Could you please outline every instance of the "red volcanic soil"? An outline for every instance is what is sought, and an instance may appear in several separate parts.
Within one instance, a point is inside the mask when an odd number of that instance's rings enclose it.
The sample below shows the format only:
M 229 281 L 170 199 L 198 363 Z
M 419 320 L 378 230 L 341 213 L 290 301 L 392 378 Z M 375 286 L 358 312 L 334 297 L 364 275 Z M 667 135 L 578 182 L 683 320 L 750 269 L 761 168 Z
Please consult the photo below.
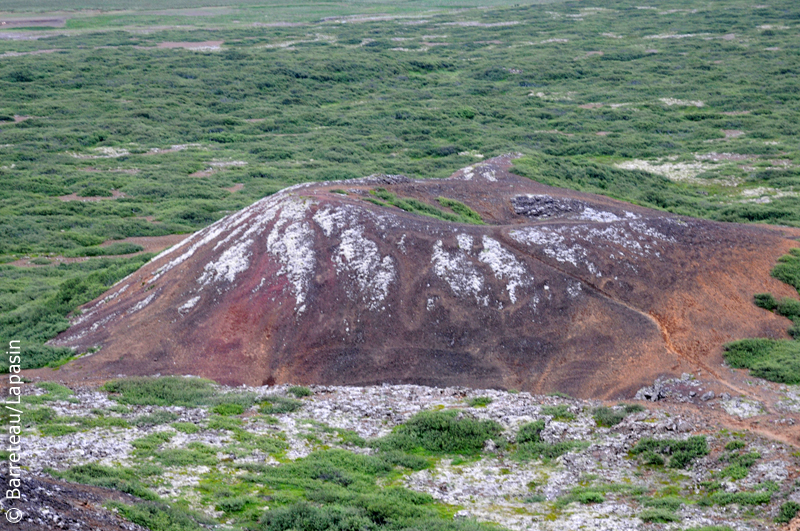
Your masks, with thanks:
M 71 327 L 51 342 L 83 352 L 98 345 L 102 350 L 65 365 L 56 376 L 67 381 L 96 380 L 125 375 L 196 374 L 228 384 L 302 383 L 363 385 L 382 382 L 509 388 L 538 392 L 562 391 L 578 397 L 628 397 L 661 375 L 703 370 L 705 375 L 720 373 L 722 343 L 751 336 L 785 337 L 789 322 L 752 304 L 753 293 L 770 292 L 782 297 L 797 294 L 768 274 L 778 258 L 795 245 L 796 230 L 711 222 L 668 214 L 593 195 L 549 187 L 507 172 L 514 156 L 502 156 L 462 169 L 446 180 L 412 180 L 402 176 L 379 175 L 352 181 L 300 184 L 262 200 L 198 232 L 163 253 L 84 308 Z M 453 223 L 370 202 L 376 188 L 440 208 L 439 196 L 459 201 L 479 213 L 486 225 Z

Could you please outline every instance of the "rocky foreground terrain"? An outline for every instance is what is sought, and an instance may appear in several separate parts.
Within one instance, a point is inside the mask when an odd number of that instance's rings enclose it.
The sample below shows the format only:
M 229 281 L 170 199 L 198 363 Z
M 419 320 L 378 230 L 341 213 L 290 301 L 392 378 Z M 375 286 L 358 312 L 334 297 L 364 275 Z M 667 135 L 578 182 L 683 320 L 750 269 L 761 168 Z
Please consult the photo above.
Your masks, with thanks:
M 191 526 L 169 529 L 270 529 L 264 516 L 300 499 L 312 499 L 327 488 L 352 489 L 360 475 L 338 451 L 361 456 L 393 455 L 395 465 L 368 482 L 377 493 L 399 487 L 431 496 L 424 501 L 451 522 L 492 522 L 510 530 L 680 530 L 717 526 L 744 531 L 782 528 L 776 517 L 794 514 L 791 502 L 800 502 L 798 457 L 792 441 L 762 436 L 758 423 L 791 426 L 795 424 L 794 388 L 769 384 L 787 400 L 782 410 L 769 413 L 760 403 L 733 396 L 687 373 L 681 378 L 662 381 L 639 391 L 637 400 L 621 404 L 579 400 L 564 395 L 534 396 L 525 392 L 426 387 L 410 385 L 360 387 L 219 387 L 206 383 L 206 405 L 180 406 L 146 405 L 161 398 L 116 388 L 63 387 L 53 383 L 27 384 L 23 462 L 24 500 L 12 503 L 3 500 L 4 510 L 16 506 L 25 512 L 19 529 L 140 530 L 123 508 L 143 503 L 139 496 L 199 515 Z M 455 415 L 454 421 L 494 421 L 500 426 L 494 437 L 479 441 L 474 452 L 458 453 L 417 448 L 388 454 L 387 437 L 413 422 L 420 411 Z M 289 478 L 308 463 L 313 475 L 295 484 Z

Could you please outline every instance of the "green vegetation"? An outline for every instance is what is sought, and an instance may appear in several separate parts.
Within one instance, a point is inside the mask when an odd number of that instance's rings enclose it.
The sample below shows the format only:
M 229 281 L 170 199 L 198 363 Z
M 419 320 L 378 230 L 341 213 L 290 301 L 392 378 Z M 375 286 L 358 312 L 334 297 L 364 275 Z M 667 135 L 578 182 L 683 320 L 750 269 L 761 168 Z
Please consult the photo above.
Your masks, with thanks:
M 241 415 L 244 411 L 244 407 L 240 404 L 236 403 L 223 403 L 217 405 L 212 408 L 212 412 L 218 415 L 225 416 L 237 415 Z
M 123 516 L 132 522 L 154 531 L 197 531 L 215 523 L 214 521 L 200 514 L 178 506 L 152 501 L 147 501 L 129 505 L 116 502 L 108 502 L 107 507 L 111 509 L 115 509 Z
M 570 411 L 568 406 L 564 404 L 553 406 L 543 406 L 541 409 L 541 415 L 552 416 L 554 420 L 570 421 L 576 418 L 575 414 Z
M 493 440 L 499 447 L 505 443 L 502 437 L 502 427 L 495 421 L 477 420 L 467 414 L 452 410 L 422 411 L 403 424 L 398 425 L 391 434 L 377 441 L 374 445 L 383 450 L 399 450 L 405 452 L 420 452 L 434 454 L 446 454 L 479 455 L 487 440 Z
M 625 484 L 612 483 L 614 484 L 601 484 L 589 486 L 582 486 L 573 488 L 569 494 L 559 497 L 554 505 L 559 508 L 574 502 L 585 504 L 594 503 L 602 503 L 605 499 L 606 493 L 616 493 L 634 496 L 638 496 L 644 493 L 644 489 L 641 487 Z
M 670 456 L 668 467 L 673 468 L 687 468 L 695 458 L 708 455 L 709 451 L 707 441 L 704 436 L 691 436 L 687 440 L 665 439 L 658 440 L 647 437 L 641 439 L 631 450 L 632 455 L 641 455 L 647 464 L 662 464 L 665 460 L 663 456 Z
M 300 386 L 293 386 L 288 389 L 289 393 L 294 395 L 297 398 L 301 398 L 314 395 L 313 393 L 308 387 Z
M 545 422 L 542 418 L 536 421 L 524 424 L 520 427 L 516 437 L 517 448 L 514 454 L 515 459 L 523 461 L 534 459 L 550 460 L 571 451 L 587 447 L 589 443 L 585 441 L 563 441 L 555 443 L 547 443 L 541 439 L 541 433 L 545 426 Z
M 795 248 L 790 250 L 789 254 L 783 256 L 779 259 L 777 264 L 771 272 L 772 276 L 781 281 L 794 287 L 800 294 L 800 249 Z
M 439 202 L 445 206 L 449 207 L 454 213 L 447 212 L 429 204 L 412 198 L 400 198 L 383 188 L 378 188 L 369 192 L 384 202 L 374 200 L 374 204 L 381 206 L 391 205 L 408 212 L 432 217 L 446 221 L 461 223 L 476 224 L 484 224 L 478 214 L 462 204 L 455 201 L 445 199 L 446 204 L 441 201 L 445 198 L 440 198 Z
M 171 376 L 159 377 L 161 378 L 139 377 L 111 381 L 106 383 L 102 389 L 110 394 L 110 397 L 123 404 L 140 405 L 175 406 L 195 407 L 210 404 L 215 394 L 214 381 L 197 378 L 187 378 Z
M 304 406 L 302 401 L 276 395 L 269 395 L 261 400 L 259 407 L 259 411 L 264 414 L 277 414 L 290 413 L 298 410 Z
M 235 6 L 229 13 L 211 9 L 202 17 L 165 9 L 202 5 L 196 0 L 146 1 L 136 5 L 161 10 L 158 14 L 133 11 L 125 2 L 12 1 L 4 9 L 69 11 L 63 30 L 26 29 L 40 39 L 0 38 L 0 174 L 0 263 L 30 256 L 39 267 L 0 266 L 0 336 L 22 338 L 26 363 L 37 367 L 69 358 L 70 352 L 43 345 L 67 326 L 66 316 L 149 259 L 143 255 L 112 259 L 98 255 L 137 251 L 123 239 L 191 232 L 289 185 L 311 180 L 328 181 L 381 173 L 441 178 L 484 157 L 520 151 L 515 171 L 546 183 L 604 194 L 671 211 L 722 220 L 800 225 L 800 199 L 789 194 L 798 184 L 796 59 L 794 35 L 781 24 L 798 16 L 797 3 L 784 0 L 756 9 L 743 0 L 720 0 L 689 14 L 693 2 L 670 0 L 655 10 L 638 10 L 632 1 L 549 2 L 463 1 L 455 12 L 449 2 L 429 0 L 389 4 L 377 1 L 307 5 L 221 0 L 215 4 Z M 475 211 L 452 198 L 439 198 L 436 206 L 405 198 L 374 198 L 374 202 L 457 222 L 482 223 Z M 211 39 L 225 41 L 218 52 L 159 48 L 160 43 L 199 42 Z M 336 16 L 373 13 L 411 16 L 414 25 L 383 18 L 342 25 Z M 670 180 L 668 164 L 699 165 L 692 179 Z M 308 26 L 253 26 L 255 20 L 306 22 Z M 84 263 L 58 264 L 56 256 L 90 256 Z M 126 9 L 125 13 L 88 12 L 89 6 Z M 771 201 L 754 202 L 742 192 L 768 195 Z M 722 152 L 736 157 L 711 162 L 706 156 Z M 617 167 L 635 161 L 652 172 Z M 427 44 L 431 35 L 447 35 L 434 45 Z M 4 36 L 15 37 L 19 29 L 2 29 Z M 92 196 L 104 198 L 96 201 L 69 200 Z M 660 38 L 677 31 L 685 38 Z
M 126 468 L 113 468 L 92 463 L 84 465 L 79 465 L 61 472 L 45 468 L 45 472 L 55 477 L 79 483 L 101 487 L 109 488 L 130 494 L 146 500 L 154 501 L 160 499 L 153 491 L 143 485 L 141 481 L 141 476 L 136 474 L 134 470 Z
M 485 396 L 481 396 L 479 397 L 473 397 L 467 400 L 467 404 L 471 407 L 485 407 L 494 401 L 492 398 Z
M 521 425 L 518 431 L 516 438 L 517 445 L 531 442 L 536 443 L 541 442 L 541 433 L 545 426 L 545 421 L 542 419 Z
M 176 430 L 182 433 L 189 434 L 194 434 L 200 431 L 200 428 L 196 424 L 189 422 L 177 422 L 169 425 Z
M 796 502 L 790 501 L 782 504 L 778 515 L 775 520 L 779 523 L 787 523 L 791 521 L 797 514 L 800 510 L 800 504 Z
M 730 366 L 736 368 L 749 368 L 752 375 L 776 382 L 790 384 L 800 383 L 800 341 L 779 340 L 756 338 L 758 339 L 747 339 L 725 344 L 724 358 Z
M 132 424 L 138 427 L 154 426 L 155 425 L 167 424 L 177 420 L 178 416 L 174 413 L 167 411 L 157 411 L 149 415 L 143 415 L 133 420 Z

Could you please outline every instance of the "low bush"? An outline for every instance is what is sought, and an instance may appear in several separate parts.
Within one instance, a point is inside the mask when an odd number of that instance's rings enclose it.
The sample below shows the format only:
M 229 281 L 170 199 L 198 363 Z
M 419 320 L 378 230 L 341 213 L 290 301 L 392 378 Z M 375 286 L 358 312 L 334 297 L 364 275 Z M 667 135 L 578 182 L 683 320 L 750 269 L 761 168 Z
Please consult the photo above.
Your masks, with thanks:
M 313 393 L 308 387 L 300 386 L 293 386 L 288 389 L 288 392 L 292 394 L 297 398 L 301 398 L 313 395 Z
M 763 308 L 769 311 L 775 310 L 778 304 L 778 303 L 774 296 L 770 293 L 760 293 L 754 295 L 754 304 L 759 307 Z
M 75 466 L 61 472 L 50 469 L 45 469 L 46 473 L 65 480 L 88 485 L 113 489 L 133 495 L 146 500 L 157 500 L 158 496 L 140 482 L 133 470 L 122 468 L 112 468 L 93 463 Z
M 553 406 L 543 406 L 541 409 L 541 415 L 552 416 L 554 420 L 563 420 L 568 421 L 576 419 L 575 414 L 570 411 L 568 406 L 564 404 Z
M 213 381 L 197 378 L 186 378 L 174 376 L 167 376 L 158 378 L 144 377 L 138 377 L 109 381 L 101 389 L 111 394 L 111 398 L 121 403 L 135 405 L 175 406 L 194 407 L 202 405 L 208 405 L 215 393 Z
M 668 466 L 672 468 L 686 468 L 695 458 L 708 455 L 709 451 L 706 438 L 703 436 L 692 436 L 686 440 L 666 439 L 658 440 L 647 437 L 642 439 L 630 450 L 633 455 L 645 454 L 647 457 L 652 454 L 661 455 L 669 455 L 670 457 Z
M 478 397 L 474 397 L 467 400 L 467 404 L 471 407 L 485 407 L 489 404 L 493 402 L 492 398 L 485 396 Z
M 516 438 L 517 444 L 534 443 L 541 443 L 541 433 L 545 426 L 545 421 L 541 419 L 539 420 L 521 425 L 518 431 Z
M 732 368 L 749 368 L 752 375 L 779 383 L 792 384 L 800 383 L 800 342 L 789 340 L 778 340 L 758 338 L 735 341 L 725 345 L 723 354 L 725 359 Z
M 782 504 L 780 508 L 779 513 L 775 520 L 778 523 L 787 523 L 791 521 L 800 511 L 800 503 L 790 501 Z
M 144 502 L 128 505 L 117 502 L 110 502 L 106 505 L 112 509 L 116 509 L 121 515 L 132 522 L 152 531 L 197 531 L 217 523 L 200 514 L 178 506 L 152 501 L 154 502 Z
M 140 416 L 133 420 L 132 424 L 136 426 L 141 427 L 160 425 L 170 423 L 178 419 L 178 415 L 168 411 L 157 411 L 149 415 Z
M 276 395 L 269 395 L 261 400 L 259 411 L 264 414 L 277 414 L 290 413 L 298 410 L 304 406 L 302 401 Z
M 649 523 L 663 523 L 676 522 L 682 520 L 679 516 L 673 512 L 667 509 L 649 509 L 639 514 L 638 517 L 643 521 Z
M 503 429 L 497 422 L 485 420 L 479 420 L 458 411 L 445 410 L 441 411 L 422 411 L 403 424 L 396 427 L 390 435 L 378 440 L 375 444 L 383 450 L 421 451 L 436 454 L 453 454 L 476 455 L 481 452 L 487 440 L 494 440 L 496 444 L 501 445 L 505 443 L 501 436 Z

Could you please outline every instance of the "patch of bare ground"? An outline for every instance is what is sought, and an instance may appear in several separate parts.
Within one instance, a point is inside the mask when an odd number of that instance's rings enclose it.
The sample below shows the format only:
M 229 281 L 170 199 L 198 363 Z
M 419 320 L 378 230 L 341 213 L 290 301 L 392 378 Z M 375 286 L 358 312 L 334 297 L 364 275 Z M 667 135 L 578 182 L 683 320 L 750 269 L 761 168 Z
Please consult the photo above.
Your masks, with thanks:
M 449 26 L 472 27 L 484 27 L 482 28 L 496 27 L 511 26 L 519 24 L 519 21 L 509 21 L 493 23 L 483 23 L 475 21 L 461 21 L 457 22 L 442 23 L 441 26 Z
M 76 193 L 60 196 L 59 197 L 60 200 L 66 202 L 70 201 L 93 202 L 105 200 L 112 200 L 127 197 L 125 194 L 116 190 L 111 190 L 112 196 L 98 196 L 82 197 L 77 195 Z
M 238 192 L 239 190 L 243 189 L 244 185 L 245 184 L 239 183 L 237 183 L 233 185 L 233 186 L 225 188 L 224 189 L 232 193 Z
M 648 49 L 644 51 L 647 53 L 658 53 L 658 50 L 654 49 Z
M 588 104 L 584 104 L 578 105 L 579 108 L 588 109 L 593 109 L 602 107 L 604 105 L 601 103 L 586 103 Z
M 731 111 L 721 112 L 721 114 L 731 116 L 745 115 L 750 114 L 751 111 L 747 110 L 743 111 Z
M 736 138 L 743 136 L 745 134 L 744 131 L 738 130 L 722 130 L 723 134 L 725 135 L 725 139 Z
M 64 17 L 49 17 L 45 18 L 41 17 L 26 17 L 22 18 L 5 18 L 0 21 L 0 29 L 9 29 L 25 27 L 55 27 L 59 28 L 64 26 L 67 19 Z
M 177 16 L 198 17 L 224 15 L 236 13 L 239 10 L 225 7 L 208 7 L 210 8 L 190 9 L 174 9 L 150 11 L 141 12 L 143 14 L 161 16 Z
M 606 131 L 601 131 L 594 133 L 598 136 L 606 136 L 610 134 L 610 132 Z
M 192 143 L 188 144 L 183 144 L 173 145 L 169 148 L 164 149 L 158 148 L 152 148 L 147 152 L 143 155 L 150 155 L 170 153 L 182 151 L 187 149 L 191 147 L 199 147 L 202 145 L 198 143 Z
M 695 158 L 699 160 L 709 160 L 714 162 L 718 162 L 726 160 L 729 161 L 739 161 L 750 160 L 758 158 L 758 155 L 727 153 L 710 152 L 706 154 L 696 155 Z
M 726 34 L 722 36 L 722 39 L 728 41 L 734 40 L 736 36 L 735 34 L 731 33 L 730 34 Z
M 782 49 L 779 47 L 768 47 L 764 49 L 767 51 L 779 51 Z
M 574 134 L 562 132 L 556 129 L 551 129 L 553 130 L 535 130 L 534 133 L 541 133 L 558 134 L 570 137 L 574 137 Z
M 156 220 L 154 216 L 150 215 L 146 216 L 138 216 L 133 219 L 143 219 L 151 223 L 158 224 L 162 223 L 161 222 Z
M 53 53 L 61 51 L 65 51 L 61 49 L 45 49 L 43 50 L 38 50 L 26 52 L 6 52 L 0 56 L 1 57 L 15 57 L 29 55 L 33 55 Z
M 211 175 L 215 172 L 215 168 L 207 168 L 207 169 L 199 171 L 189 174 L 190 177 L 207 177 Z
M 172 49 L 181 48 L 196 51 L 211 51 L 220 50 L 224 41 L 215 41 L 189 42 L 184 41 L 180 42 L 160 42 L 156 47 L 164 49 Z
M 131 255 L 144 253 L 159 252 L 167 248 L 177 244 L 184 240 L 190 234 L 170 234 L 172 235 L 159 236 L 137 237 L 131 237 L 119 240 L 110 240 L 103 243 L 99 246 L 106 247 L 118 243 L 129 243 L 142 246 L 143 250 L 137 253 Z
M 16 115 L 16 113 L 13 117 L 15 123 L 19 123 L 29 119 L 33 118 L 32 116 L 20 115 Z
M 255 118 L 251 119 L 246 119 L 245 122 L 250 123 L 257 123 L 265 121 L 265 119 L 263 118 Z

